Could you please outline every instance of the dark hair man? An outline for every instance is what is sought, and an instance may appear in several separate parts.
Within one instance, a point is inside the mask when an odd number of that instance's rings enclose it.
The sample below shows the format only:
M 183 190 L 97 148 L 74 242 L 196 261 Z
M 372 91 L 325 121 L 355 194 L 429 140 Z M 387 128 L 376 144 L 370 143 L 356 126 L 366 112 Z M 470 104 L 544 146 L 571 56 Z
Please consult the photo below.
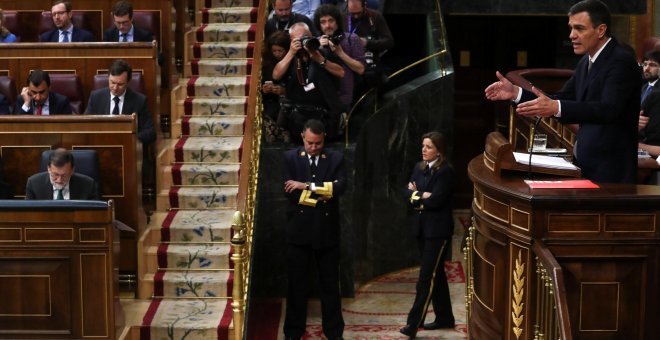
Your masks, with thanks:
M 71 114 L 72 110 L 68 98 L 64 96 L 51 91 L 50 88 L 51 83 L 49 74 L 45 71 L 41 70 L 34 70 L 29 75 L 27 81 L 27 86 L 22 88 L 20 95 L 17 98 L 14 110 L 14 114 L 50 115 L 58 114 Z
M 72 18 L 72 7 L 70 2 L 60 0 L 54 2 L 51 8 L 51 13 L 53 22 L 56 28 L 50 31 L 41 34 L 39 40 L 42 42 L 93 42 L 94 38 L 91 33 L 83 29 L 74 27 L 71 20 Z
M 367 8 L 366 4 L 366 0 L 347 0 L 347 15 L 343 25 L 344 31 L 357 34 L 361 39 L 363 45 L 367 51 L 366 60 L 367 65 L 375 64 L 379 63 L 380 55 L 394 46 L 394 40 L 386 21 L 380 12 Z
M 312 21 L 307 16 L 298 13 L 292 12 L 292 0 L 272 0 L 273 10 L 273 16 L 266 21 L 265 28 L 265 37 L 268 38 L 276 31 L 287 31 L 296 23 L 301 22 L 305 23 L 309 28 L 313 27 Z M 315 35 L 316 35 L 316 32 L 311 32 Z
M 287 219 L 286 232 L 286 256 L 288 280 L 286 315 L 283 331 L 286 339 L 300 339 L 305 332 L 308 291 L 307 284 L 309 266 L 313 263 L 317 263 L 319 275 L 323 330 L 327 339 L 342 339 L 344 324 L 341 309 L 341 300 L 339 288 L 339 248 L 340 226 L 338 197 L 345 192 L 347 181 L 343 155 L 338 152 L 324 149 L 325 131 L 323 124 L 317 120 L 309 120 L 304 126 L 302 134 L 304 145 L 284 153 L 284 189 L 288 202 L 286 210 Z
M 347 113 L 353 101 L 353 91 L 356 78 L 362 75 L 365 70 L 365 63 L 364 59 L 365 51 L 360 39 L 355 33 L 345 32 L 338 26 L 341 24 L 341 14 L 339 10 L 335 5 L 328 4 L 324 4 L 318 7 L 314 15 L 314 22 L 317 28 L 323 35 L 319 38 L 321 46 L 330 50 L 341 59 L 343 65 L 345 77 L 341 78 L 339 89 L 339 99 L 347 106 Z
M 151 115 L 149 111 L 146 97 L 142 94 L 134 91 L 128 86 L 132 76 L 132 68 L 126 61 L 119 59 L 113 62 L 109 68 L 108 87 L 95 90 L 91 92 L 85 114 L 98 114 L 113 115 L 137 113 L 138 123 L 138 139 L 145 145 L 155 141 L 156 137 L 156 133 Z
M 95 181 L 91 177 L 81 174 L 74 173 L 74 158 L 71 152 L 65 149 L 57 149 L 49 154 L 47 171 L 36 174 L 28 178 L 26 188 L 26 199 L 49 200 L 96 200 L 100 199 L 96 187 Z
M 639 128 L 639 149 L 646 151 L 652 155 L 657 156 L 660 152 L 660 86 L 658 86 L 658 80 L 660 76 L 660 51 L 653 50 L 646 53 L 644 57 L 643 66 L 643 74 L 644 78 L 647 82 L 642 86 L 641 107 L 638 126 Z
M 112 11 L 114 26 L 104 31 L 103 41 L 110 42 L 149 42 L 153 41 L 153 34 L 150 32 L 135 26 L 133 22 L 133 6 L 129 1 L 120 0 L 113 5 Z
M 610 12 L 606 5 L 597 0 L 585 0 L 574 5 L 568 12 L 569 37 L 575 54 L 584 55 L 580 60 L 573 75 L 558 94 L 550 97 L 534 86 L 531 93 L 514 85 L 497 71 L 496 75 L 499 80 L 485 89 L 486 98 L 493 100 L 512 100 L 518 103 L 516 112 L 521 115 L 531 117 L 554 117 L 564 124 L 579 124 L 574 152 L 576 165 L 581 168 L 583 176 L 596 182 L 623 183 L 635 183 L 637 176 L 637 128 L 640 104 L 639 69 L 634 57 L 621 46 L 610 34 Z

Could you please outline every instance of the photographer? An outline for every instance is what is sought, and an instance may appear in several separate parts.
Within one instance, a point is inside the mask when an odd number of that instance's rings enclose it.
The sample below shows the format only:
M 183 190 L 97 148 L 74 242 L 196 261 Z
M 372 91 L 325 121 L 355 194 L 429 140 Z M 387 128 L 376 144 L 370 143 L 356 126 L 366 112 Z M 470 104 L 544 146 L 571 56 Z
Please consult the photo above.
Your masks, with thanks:
M 286 85 L 286 102 L 282 103 L 282 116 L 286 117 L 286 122 L 282 123 L 288 128 L 292 138 L 298 138 L 303 125 L 308 119 L 317 119 L 322 121 L 326 127 L 327 137 L 335 140 L 339 134 L 339 118 L 344 108 L 337 96 L 338 82 L 345 74 L 343 67 L 338 64 L 339 60 L 333 53 L 326 49 L 320 49 L 320 42 L 318 38 L 313 38 L 307 25 L 303 23 L 296 23 L 289 30 L 291 41 L 290 47 L 285 57 L 274 66 L 273 75 L 273 81 L 283 80 Z
M 341 21 L 341 14 L 335 5 L 325 4 L 318 7 L 314 16 L 314 22 L 317 29 L 323 33 L 319 40 L 322 47 L 330 50 L 340 58 L 343 64 L 345 75 L 341 80 L 338 95 L 342 103 L 346 105 L 346 112 L 349 111 L 353 101 L 353 91 L 356 78 L 358 78 L 365 72 L 365 60 L 364 62 L 365 51 L 364 47 L 361 43 L 360 39 L 355 33 L 344 33 L 338 26 Z

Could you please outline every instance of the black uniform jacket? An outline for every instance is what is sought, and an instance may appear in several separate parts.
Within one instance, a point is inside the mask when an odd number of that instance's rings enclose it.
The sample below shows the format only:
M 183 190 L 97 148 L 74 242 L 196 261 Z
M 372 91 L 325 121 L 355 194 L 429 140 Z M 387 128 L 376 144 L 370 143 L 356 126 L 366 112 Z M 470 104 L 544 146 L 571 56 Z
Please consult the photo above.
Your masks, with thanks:
M 454 169 L 446 162 L 440 165 L 435 164 L 431 169 L 423 169 L 421 163 L 417 163 L 414 168 L 410 181 L 415 183 L 417 190 L 411 190 L 406 187 L 404 194 L 409 203 L 415 210 L 415 216 L 414 233 L 417 238 L 450 238 L 453 233 L 453 222 L 451 202 L 454 179 Z M 421 198 L 423 192 L 430 192 L 431 196 L 425 199 Z

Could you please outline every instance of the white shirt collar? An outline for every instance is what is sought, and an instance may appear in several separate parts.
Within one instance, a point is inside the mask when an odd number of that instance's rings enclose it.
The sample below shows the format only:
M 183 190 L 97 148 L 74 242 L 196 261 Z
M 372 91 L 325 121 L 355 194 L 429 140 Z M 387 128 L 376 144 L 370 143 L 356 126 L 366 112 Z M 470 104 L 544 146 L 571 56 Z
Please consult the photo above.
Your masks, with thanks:
M 611 37 L 610 37 L 600 49 L 595 53 L 593 57 L 591 56 L 589 56 L 589 60 L 590 59 L 592 63 L 596 63 L 595 62 L 597 58 L 603 50 L 612 39 Z
M 655 85 L 658 81 L 658 79 L 655 80 L 651 82 L 648 82 L 648 85 L 652 87 L 656 86 Z
M 70 199 L 70 190 L 69 183 L 68 183 L 63 187 L 62 191 L 62 195 L 64 200 Z M 53 200 L 56 200 L 57 198 L 57 190 L 58 190 L 54 185 L 53 188 Z
M 438 158 L 436 158 L 436 159 L 428 163 L 428 167 L 431 168 L 438 160 Z

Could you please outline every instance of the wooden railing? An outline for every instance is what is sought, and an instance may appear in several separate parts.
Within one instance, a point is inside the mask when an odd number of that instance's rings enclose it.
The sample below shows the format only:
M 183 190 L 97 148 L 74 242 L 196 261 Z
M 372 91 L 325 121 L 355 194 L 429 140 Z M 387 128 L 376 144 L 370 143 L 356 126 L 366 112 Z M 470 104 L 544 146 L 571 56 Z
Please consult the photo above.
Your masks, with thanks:
M 245 310 L 248 303 L 248 295 L 250 280 L 253 232 L 258 181 L 261 133 L 262 129 L 262 105 L 260 89 L 261 79 L 261 51 L 263 44 L 263 29 L 267 16 L 267 2 L 261 1 L 258 10 L 257 33 L 255 39 L 254 55 L 249 94 L 246 122 L 243 145 L 243 156 L 241 160 L 239 190 L 237 199 L 238 207 L 232 224 L 233 236 L 231 241 L 233 249 L 232 259 L 234 266 L 234 276 L 232 298 L 234 333 L 234 340 L 243 339 L 245 327 Z

